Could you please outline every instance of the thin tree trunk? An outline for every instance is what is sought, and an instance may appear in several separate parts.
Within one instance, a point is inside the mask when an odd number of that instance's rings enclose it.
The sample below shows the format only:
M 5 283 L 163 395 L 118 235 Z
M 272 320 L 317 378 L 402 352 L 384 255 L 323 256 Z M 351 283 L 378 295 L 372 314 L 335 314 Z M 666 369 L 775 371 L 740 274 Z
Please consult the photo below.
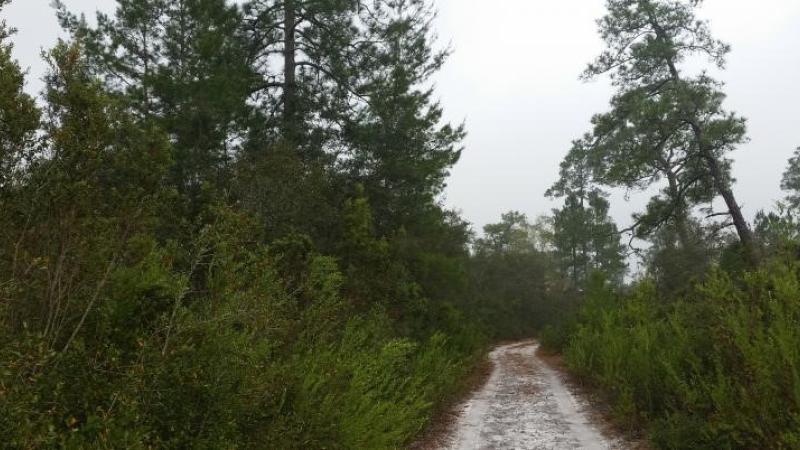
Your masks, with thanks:
M 719 162 L 716 158 L 704 144 L 703 129 L 694 116 L 686 121 L 691 124 L 697 145 L 706 164 L 717 191 L 723 198 L 732 219 L 741 243 L 743 246 L 750 265 L 757 266 L 759 261 L 756 251 L 752 232 L 744 217 L 726 178 L 719 166 Z M 664 29 L 651 13 L 649 19 L 657 38 L 666 45 L 672 44 Z M 664 59 L 668 66 L 672 80 L 678 83 L 682 82 L 680 74 L 672 58 L 668 57 Z
M 284 137 L 289 145 L 298 145 L 297 126 L 297 117 L 298 107 L 297 103 L 296 62 L 296 38 L 295 34 L 296 22 L 295 0 L 284 0 L 284 48 L 283 52 L 284 60 L 284 75 L 283 98 L 284 115 L 283 119 L 284 123 Z
M 67 340 L 61 352 L 62 353 L 66 353 L 69 348 L 83 326 L 87 317 L 94 307 L 94 306 L 101 294 L 108 280 L 108 279 L 116 264 L 116 256 L 114 256 L 107 266 L 105 271 L 95 290 L 93 295 L 83 312 L 78 323 Z
M 676 177 L 672 170 L 668 169 L 666 172 L 669 185 L 669 192 L 674 204 L 675 210 L 673 214 L 676 229 L 680 243 L 681 248 L 686 249 L 691 245 L 687 228 L 688 216 L 686 205 L 679 193 Z
M 700 143 L 702 155 L 705 160 L 715 184 L 717 190 L 724 200 L 740 239 L 748 258 L 753 265 L 758 265 L 758 258 L 755 252 L 755 245 L 751 230 L 745 219 L 732 191 L 729 186 L 727 181 L 719 166 L 719 162 L 709 150 L 702 145 L 702 130 L 699 125 L 693 124 L 695 132 L 696 138 Z

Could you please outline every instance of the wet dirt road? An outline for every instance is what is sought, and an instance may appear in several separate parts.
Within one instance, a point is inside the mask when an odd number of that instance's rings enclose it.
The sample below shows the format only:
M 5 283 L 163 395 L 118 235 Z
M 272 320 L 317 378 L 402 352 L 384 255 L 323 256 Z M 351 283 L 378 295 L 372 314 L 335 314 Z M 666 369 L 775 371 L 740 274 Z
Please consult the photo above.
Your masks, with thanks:
M 460 414 L 450 435 L 445 438 L 444 450 L 485 450 L 516 449 L 523 450 L 546 449 L 626 449 L 621 441 L 609 439 L 592 423 L 586 409 L 586 404 L 565 385 L 560 375 L 537 356 L 538 343 L 531 341 L 497 347 L 490 355 L 494 368 L 486 385 L 473 395 L 459 410 Z

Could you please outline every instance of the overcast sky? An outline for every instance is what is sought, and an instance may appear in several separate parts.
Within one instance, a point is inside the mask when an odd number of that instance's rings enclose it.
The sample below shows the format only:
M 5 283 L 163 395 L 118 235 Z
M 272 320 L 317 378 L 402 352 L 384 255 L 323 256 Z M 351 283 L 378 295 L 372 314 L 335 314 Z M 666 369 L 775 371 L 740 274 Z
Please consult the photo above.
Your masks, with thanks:
M 555 205 L 542 196 L 557 177 L 558 165 L 573 140 L 588 131 L 591 115 L 606 110 L 612 91 L 607 80 L 585 83 L 577 79 L 587 63 L 603 49 L 593 22 L 604 14 L 604 0 L 438 0 L 438 33 L 443 44 L 451 43 L 455 52 L 437 79 L 438 92 L 450 121 L 465 121 L 469 134 L 462 160 L 454 170 L 446 195 L 446 204 L 461 211 L 478 229 L 487 223 L 497 221 L 501 213 L 516 208 L 532 217 L 548 212 Z M 700 14 L 711 21 L 713 34 L 733 46 L 727 69 L 717 77 L 727 83 L 727 107 L 748 118 L 751 142 L 734 152 L 735 191 L 748 216 L 780 199 L 779 179 L 789 157 L 800 142 L 800 0 L 707 0 Z M 42 48 L 50 47 L 60 33 L 48 0 L 14 0 L 1 15 L 20 32 L 15 38 L 15 55 L 30 72 L 29 90 L 38 91 L 43 67 L 38 56 Z M 628 203 L 620 193 L 612 198 L 612 213 L 621 226 L 630 222 L 629 216 L 646 202 L 646 196 L 634 195 Z M 113 11 L 115 0 L 64 0 L 73 11 L 93 14 L 94 9 Z

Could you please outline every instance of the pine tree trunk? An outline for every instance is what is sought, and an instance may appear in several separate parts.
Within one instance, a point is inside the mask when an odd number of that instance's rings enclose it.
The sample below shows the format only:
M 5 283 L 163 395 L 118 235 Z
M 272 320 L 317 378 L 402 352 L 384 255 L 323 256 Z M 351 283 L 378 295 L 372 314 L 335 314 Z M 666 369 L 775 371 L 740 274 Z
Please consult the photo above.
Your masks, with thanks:
M 295 0 L 284 0 L 284 47 L 283 51 L 284 61 L 284 75 L 283 98 L 284 115 L 283 119 L 284 123 L 284 138 L 289 145 L 298 145 L 297 100 L 296 65 L 296 38 L 295 34 L 296 22 L 296 17 Z
M 717 190 L 723 198 L 728 209 L 749 262 L 754 266 L 758 265 L 759 259 L 756 253 L 755 243 L 750 229 L 745 219 L 732 191 L 729 187 L 719 167 L 719 163 L 716 158 L 712 155 L 708 149 L 702 148 L 701 150 L 705 159 L 712 177 L 714 179 Z M 696 126 L 695 133 L 699 142 L 702 136 L 702 132 L 700 128 Z
M 687 228 L 688 216 L 686 205 L 679 193 L 678 184 L 674 172 L 670 169 L 666 170 L 669 187 L 669 192 L 673 202 L 675 210 L 673 214 L 676 229 L 682 250 L 688 249 L 691 244 Z
M 697 145 L 706 164 L 717 191 L 723 198 L 733 222 L 749 263 L 754 267 L 758 265 L 759 259 L 756 252 L 755 245 L 751 230 L 744 217 L 727 180 L 719 166 L 719 162 L 716 158 L 703 143 L 704 138 L 702 126 L 692 117 L 687 121 L 691 124 Z M 652 14 L 648 17 L 658 39 L 666 45 L 672 45 L 668 35 Z M 680 75 L 673 58 L 666 57 L 665 61 L 668 66 L 671 78 L 676 83 L 682 82 Z

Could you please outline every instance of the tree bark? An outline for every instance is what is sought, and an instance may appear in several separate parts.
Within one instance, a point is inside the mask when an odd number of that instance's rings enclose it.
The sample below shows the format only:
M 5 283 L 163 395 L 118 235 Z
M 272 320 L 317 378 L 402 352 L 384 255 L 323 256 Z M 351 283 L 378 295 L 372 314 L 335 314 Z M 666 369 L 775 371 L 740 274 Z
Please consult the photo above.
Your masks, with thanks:
M 703 129 L 695 116 L 686 119 L 691 126 L 700 153 L 706 164 L 717 191 L 724 199 L 749 263 L 754 267 L 758 265 L 759 259 L 756 253 L 755 245 L 751 230 L 744 217 L 726 178 L 720 169 L 719 162 L 704 143 Z M 648 18 L 657 38 L 666 45 L 672 44 L 666 32 L 651 13 Z M 668 66 L 671 79 L 678 84 L 683 81 L 672 57 L 664 57 L 665 61 Z
M 710 151 L 709 149 L 703 146 L 702 141 L 703 136 L 701 127 L 697 124 L 693 124 L 694 133 L 699 144 L 702 155 L 705 160 L 715 184 L 717 190 L 725 202 L 739 237 L 750 263 L 756 266 L 759 259 L 756 253 L 755 244 L 751 230 L 745 219 L 732 191 L 719 166 L 719 162 Z
M 670 197 L 672 197 L 674 207 L 673 217 L 681 248 L 688 249 L 691 244 L 688 233 L 687 226 L 687 209 L 684 201 L 679 192 L 678 185 L 675 174 L 671 169 L 667 169 L 666 172 L 669 188 Z
M 298 107 L 296 73 L 297 66 L 296 59 L 296 40 L 295 31 L 297 25 L 296 18 L 295 0 L 284 0 L 284 47 L 283 51 L 284 63 L 284 75 L 283 98 L 284 115 L 283 119 L 284 125 L 284 138 L 289 145 L 297 145 L 299 140 L 297 131 L 298 127 L 297 120 Z

